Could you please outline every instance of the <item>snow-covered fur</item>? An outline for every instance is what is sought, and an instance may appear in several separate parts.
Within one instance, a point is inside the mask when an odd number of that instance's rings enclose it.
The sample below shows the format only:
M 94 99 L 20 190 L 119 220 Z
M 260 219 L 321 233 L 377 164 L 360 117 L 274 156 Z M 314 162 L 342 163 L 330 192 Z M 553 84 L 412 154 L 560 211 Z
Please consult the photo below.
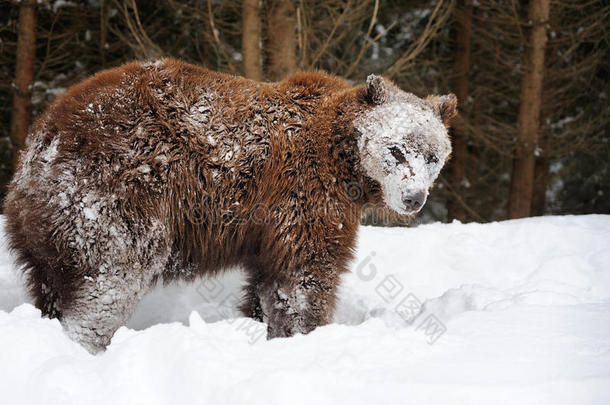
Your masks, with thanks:
M 376 101 L 378 105 L 361 115 L 355 120 L 355 126 L 360 135 L 358 142 L 362 166 L 367 174 L 381 185 L 384 201 L 394 210 L 400 214 L 413 214 L 421 209 L 427 197 L 429 190 L 451 152 L 451 145 L 446 128 L 439 118 L 439 112 L 418 98 L 395 87 L 385 88 L 384 79 L 371 75 L 367 82 L 377 93 L 384 94 Z M 454 95 L 435 99 L 435 105 L 442 105 L 455 111 L 456 100 Z
M 450 152 L 445 126 L 455 112 L 455 97 L 421 99 L 403 92 L 384 79 L 373 75 L 366 85 L 354 87 L 341 79 L 319 72 L 298 73 L 278 83 L 261 83 L 210 71 L 175 60 L 164 59 L 154 63 L 133 62 L 93 76 L 62 94 L 34 124 L 4 205 L 10 246 L 23 266 L 35 304 L 48 316 L 59 318 L 68 334 L 94 353 L 105 348 L 116 329 L 125 323 L 139 300 L 157 280 L 189 279 L 240 264 L 250 275 L 242 310 L 247 315 L 268 323 L 268 337 L 306 333 L 332 319 L 338 278 L 351 258 L 362 206 L 385 199 L 398 212 L 415 211 L 421 208 L 408 200 L 429 187 Z

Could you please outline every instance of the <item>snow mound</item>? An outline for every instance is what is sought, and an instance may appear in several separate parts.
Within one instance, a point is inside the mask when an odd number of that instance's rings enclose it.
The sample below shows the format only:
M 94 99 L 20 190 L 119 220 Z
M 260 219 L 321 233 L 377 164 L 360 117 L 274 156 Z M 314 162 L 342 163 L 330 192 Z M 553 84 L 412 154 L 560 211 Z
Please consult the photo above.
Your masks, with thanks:
M 610 216 L 545 217 L 486 224 L 432 224 L 409 229 L 363 227 L 360 232 L 358 254 L 341 287 L 335 322 L 304 336 L 266 341 L 265 325 L 239 316 L 235 307 L 244 278 L 238 269 L 217 278 L 206 278 L 192 284 L 158 287 L 144 299 L 127 326 L 118 330 L 106 352 L 94 357 L 65 336 L 58 321 L 42 318 L 39 311 L 29 304 L 20 279 L 6 250 L 4 238 L 0 236 L 0 403 L 13 404 L 196 404 L 431 403 L 610 404 Z

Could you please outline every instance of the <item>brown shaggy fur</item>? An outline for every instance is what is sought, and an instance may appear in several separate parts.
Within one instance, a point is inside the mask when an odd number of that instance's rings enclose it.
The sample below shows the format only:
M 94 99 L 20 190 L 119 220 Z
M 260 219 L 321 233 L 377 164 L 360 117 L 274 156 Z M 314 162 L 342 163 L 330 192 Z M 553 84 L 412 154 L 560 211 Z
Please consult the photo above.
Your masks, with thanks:
M 353 87 L 345 81 L 320 72 L 298 73 L 278 83 L 261 83 L 208 70 L 169 58 L 153 63 L 135 62 L 101 72 L 73 87 L 55 101 L 34 125 L 4 207 L 10 245 L 27 274 L 30 292 L 45 315 L 60 318 L 70 336 L 94 352 L 105 348 L 115 330 L 126 321 L 140 298 L 156 280 L 190 279 L 238 264 L 250 275 L 242 312 L 269 325 L 269 337 L 306 333 L 332 319 L 337 282 L 352 256 L 362 205 L 380 201 L 380 185 L 362 172 L 352 119 L 379 102 L 364 86 Z M 348 191 L 357 184 L 357 194 Z

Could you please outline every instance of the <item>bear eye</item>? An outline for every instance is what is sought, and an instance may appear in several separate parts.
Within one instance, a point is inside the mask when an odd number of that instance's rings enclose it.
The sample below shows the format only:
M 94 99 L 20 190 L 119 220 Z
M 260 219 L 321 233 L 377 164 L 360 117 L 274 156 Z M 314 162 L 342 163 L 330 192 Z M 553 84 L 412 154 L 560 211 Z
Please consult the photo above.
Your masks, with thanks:
M 426 163 L 430 164 L 432 163 L 436 163 L 439 161 L 437 156 L 434 154 L 431 153 L 427 155 L 425 161 L 426 159 Z
M 406 159 L 403 153 L 396 147 L 390 147 L 389 150 L 393 157 L 401 164 L 406 163 Z

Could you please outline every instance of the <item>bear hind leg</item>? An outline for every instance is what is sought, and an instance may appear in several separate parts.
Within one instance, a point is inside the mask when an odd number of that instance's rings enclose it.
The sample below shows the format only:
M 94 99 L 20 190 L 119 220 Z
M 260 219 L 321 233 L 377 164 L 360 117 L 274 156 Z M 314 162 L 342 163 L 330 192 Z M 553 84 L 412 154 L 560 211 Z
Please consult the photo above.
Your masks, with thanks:
M 116 330 L 127 322 L 141 298 L 149 289 L 152 283 L 152 277 L 135 277 L 126 272 L 117 272 L 116 275 L 98 275 L 96 279 L 88 278 L 68 304 L 63 307 L 60 321 L 65 331 L 70 338 L 80 344 L 93 354 L 103 351 L 109 343 Z

